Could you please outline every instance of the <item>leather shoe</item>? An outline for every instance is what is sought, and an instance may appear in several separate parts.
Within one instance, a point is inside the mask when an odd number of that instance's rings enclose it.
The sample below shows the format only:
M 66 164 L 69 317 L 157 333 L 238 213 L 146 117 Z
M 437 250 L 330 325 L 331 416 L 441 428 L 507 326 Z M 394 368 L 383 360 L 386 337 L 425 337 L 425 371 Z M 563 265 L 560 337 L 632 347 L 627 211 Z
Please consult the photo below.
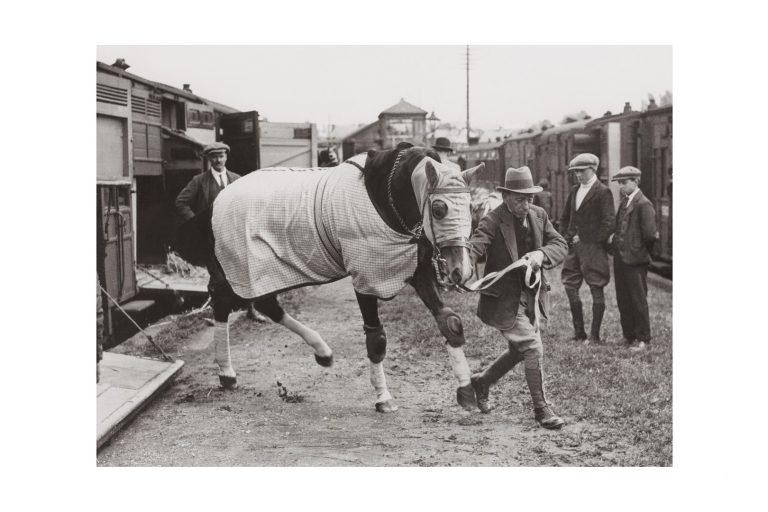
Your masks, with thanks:
M 631 351 L 636 352 L 644 351 L 646 348 L 647 344 L 643 341 L 638 341 L 640 342 L 633 343 L 629 348 Z
M 553 430 L 562 428 L 565 423 L 563 419 L 554 414 L 553 410 L 548 406 L 540 408 L 535 408 L 534 411 L 536 421 L 544 428 Z
M 487 414 L 491 411 L 492 408 L 489 401 L 489 387 L 484 382 L 480 374 L 473 374 L 471 377 L 471 384 L 475 392 L 477 406 L 482 413 Z

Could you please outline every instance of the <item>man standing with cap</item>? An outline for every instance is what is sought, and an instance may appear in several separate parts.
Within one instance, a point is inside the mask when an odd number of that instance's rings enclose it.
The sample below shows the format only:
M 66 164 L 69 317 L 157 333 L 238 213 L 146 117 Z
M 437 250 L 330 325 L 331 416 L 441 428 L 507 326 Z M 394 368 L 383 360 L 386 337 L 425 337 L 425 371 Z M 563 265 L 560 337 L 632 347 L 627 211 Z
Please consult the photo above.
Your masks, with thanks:
M 210 164 L 210 170 L 194 177 L 179 194 L 176 199 L 175 204 L 183 222 L 185 222 L 212 205 L 219 192 L 232 182 L 238 179 L 239 175 L 227 170 L 225 166 L 230 148 L 227 144 L 219 142 L 206 146 L 203 151 L 204 156 Z
M 484 413 L 490 413 L 489 388 L 520 362 L 524 362 L 526 379 L 532 399 L 536 421 L 546 429 L 559 429 L 565 422 L 553 412 L 545 397 L 543 370 L 543 348 L 538 319 L 547 315 L 546 297 L 549 286 L 542 273 L 540 283 L 531 290 L 525 282 L 525 268 L 518 268 L 506 274 L 487 289 L 481 290 L 477 314 L 484 323 L 499 330 L 508 343 L 508 349 L 482 372 L 471 376 L 471 382 L 476 394 L 478 408 Z M 505 177 L 505 186 L 495 188 L 502 193 L 503 203 L 482 218 L 471 239 L 473 260 L 487 254 L 485 274 L 501 270 L 521 258 L 535 271 L 543 268 L 553 268 L 562 262 L 568 250 L 566 241 L 554 228 L 544 210 L 532 204 L 535 195 L 542 188 L 534 185 L 529 167 L 507 169 Z
M 445 137 L 438 137 L 432 147 L 437 152 L 440 157 L 441 163 L 452 169 L 458 170 L 460 171 L 461 169 L 459 165 L 449 160 L 449 156 L 453 151 L 450 140 Z
M 204 147 L 203 153 L 210 165 L 210 170 L 195 176 L 179 194 L 176 199 L 175 204 L 183 223 L 179 230 L 180 247 L 186 246 L 201 252 L 209 274 L 208 290 L 213 304 L 216 288 L 226 286 L 226 276 L 216 260 L 212 240 L 200 240 L 201 233 L 205 232 L 204 226 L 210 218 L 213 202 L 222 190 L 241 176 L 227 170 L 225 166 L 230 148 L 227 144 L 219 142 Z M 227 322 L 214 322 L 214 343 L 215 359 L 225 382 L 234 381 L 235 373 L 231 364 Z
M 647 272 L 650 261 L 650 252 L 658 236 L 656 227 L 654 207 L 639 188 L 641 171 L 634 167 L 628 166 L 620 169 L 611 181 L 618 181 L 622 198 L 616 218 L 616 229 L 613 242 L 615 288 L 623 335 L 631 350 L 638 351 L 644 350 L 651 339 L 649 313 L 647 301 Z
M 589 153 L 582 153 L 573 158 L 569 165 L 569 170 L 574 171 L 578 184 L 571 189 L 562 213 L 559 228 L 569 245 L 569 249 L 561 275 L 570 306 L 575 334 L 574 339 L 587 345 L 593 342 L 600 343 L 600 329 L 605 309 L 604 288 L 610 280 L 610 273 L 607 250 L 608 239 L 615 229 L 615 219 L 613 197 L 610 189 L 598 180 L 596 174 L 599 163 L 598 157 Z M 584 327 L 583 308 L 579 295 L 579 290 L 584 280 L 589 287 L 592 297 L 592 322 L 589 338 Z

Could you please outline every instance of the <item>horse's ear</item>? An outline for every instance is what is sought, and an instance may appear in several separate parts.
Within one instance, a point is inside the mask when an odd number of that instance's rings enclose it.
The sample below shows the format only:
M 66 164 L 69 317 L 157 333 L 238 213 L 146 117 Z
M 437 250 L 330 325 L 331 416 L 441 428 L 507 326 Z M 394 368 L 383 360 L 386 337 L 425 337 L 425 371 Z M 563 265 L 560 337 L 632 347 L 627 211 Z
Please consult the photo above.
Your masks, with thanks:
M 484 169 L 486 164 L 482 161 L 480 164 L 474 167 L 464 170 L 461 174 L 464 179 L 466 184 L 470 184 L 472 178 L 475 173 Z
M 403 141 L 397 144 L 396 148 L 398 150 L 408 149 L 415 146 L 412 143 L 404 141 Z
M 426 163 L 426 174 L 428 181 L 429 187 L 435 187 L 438 181 L 438 177 L 437 172 L 431 161 L 428 160 Z

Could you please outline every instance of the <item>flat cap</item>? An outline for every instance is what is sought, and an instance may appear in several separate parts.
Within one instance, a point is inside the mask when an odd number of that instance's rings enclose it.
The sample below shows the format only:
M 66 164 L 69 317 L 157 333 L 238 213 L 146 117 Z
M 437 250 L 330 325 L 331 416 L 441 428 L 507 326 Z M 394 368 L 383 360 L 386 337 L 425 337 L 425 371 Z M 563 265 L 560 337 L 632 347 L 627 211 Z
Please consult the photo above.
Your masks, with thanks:
M 579 170 L 581 169 L 592 168 L 596 170 L 599 164 L 599 159 L 596 155 L 589 153 L 584 153 L 576 155 L 569 164 L 569 170 Z
M 610 181 L 616 181 L 624 179 L 635 179 L 640 177 L 642 173 L 640 169 L 632 166 L 627 166 L 620 169 L 613 177 Z
M 207 156 L 212 153 L 223 151 L 228 152 L 230 151 L 230 147 L 226 144 L 221 142 L 216 142 L 206 146 L 203 150 L 203 154 Z

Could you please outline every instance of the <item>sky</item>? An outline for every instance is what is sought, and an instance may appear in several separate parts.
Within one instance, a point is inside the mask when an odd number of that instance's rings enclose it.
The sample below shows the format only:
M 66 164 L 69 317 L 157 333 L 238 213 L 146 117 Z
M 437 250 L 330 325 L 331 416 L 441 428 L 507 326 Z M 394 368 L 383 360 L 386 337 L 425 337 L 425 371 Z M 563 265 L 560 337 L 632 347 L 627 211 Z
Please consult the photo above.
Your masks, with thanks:
M 319 125 L 368 123 L 376 120 L 380 112 L 398 102 L 401 98 L 436 115 L 442 121 L 464 126 L 466 118 L 466 46 L 225 46 L 97 46 L 97 60 L 111 65 L 117 58 L 124 58 L 131 67 L 128 71 L 148 79 L 179 87 L 188 82 L 194 93 L 243 111 L 257 110 L 262 117 L 274 122 L 313 122 Z M 469 46 L 470 125 L 477 128 L 522 128 L 545 119 L 557 124 L 567 115 L 583 110 L 595 118 L 608 111 L 620 112 L 626 100 L 637 110 L 650 93 L 657 98 L 672 87 L 672 46 L 522 46 L 477 46 Z

